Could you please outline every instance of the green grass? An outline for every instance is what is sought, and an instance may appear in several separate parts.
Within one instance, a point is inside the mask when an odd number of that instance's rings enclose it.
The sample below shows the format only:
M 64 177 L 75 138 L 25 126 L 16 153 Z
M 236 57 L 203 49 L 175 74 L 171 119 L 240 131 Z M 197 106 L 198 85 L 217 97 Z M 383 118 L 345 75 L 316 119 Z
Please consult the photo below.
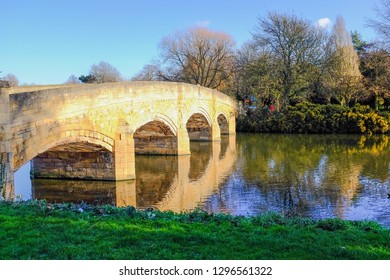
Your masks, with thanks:
M 49 204 L 44 201 L 32 201 L 28 202 L 0 202 L 0 259 L 131 259 L 245 259 L 384 259 L 390 259 L 390 230 L 382 227 L 376 223 L 367 221 L 359 222 L 343 221 L 339 219 L 331 219 L 316 221 L 300 218 L 287 218 L 271 213 L 251 218 L 236 217 L 223 214 L 212 215 L 201 211 L 177 214 L 171 212 L 147 211 L 136 210 L 134 207 L 120 208 L 109 206 L 94 207 L 85 205 L 63 204 Z

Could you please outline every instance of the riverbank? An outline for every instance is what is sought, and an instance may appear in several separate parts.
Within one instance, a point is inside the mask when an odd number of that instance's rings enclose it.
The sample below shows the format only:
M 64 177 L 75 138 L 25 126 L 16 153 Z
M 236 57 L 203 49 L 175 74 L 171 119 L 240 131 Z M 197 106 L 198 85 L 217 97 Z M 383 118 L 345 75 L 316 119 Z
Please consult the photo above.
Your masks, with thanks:
M 300 218 L 288 218 L 275 214 L 266 214 L 261 216 L 246 218 L 222 214 L 214 215 L 199 211 L 177 214 L 152 210 L 142 211 L 133 207 L 119 208 L 111 206 L 97 206 L 66 204 L 50 204 L 43 201 L 31 201 L 27 202 L 0 202 L 0 259 L 127 259 L 131 260 L 144 259 L 278 259 L 390 259 L 390 230 L 370 221 L 355 222 L 332 219 L 317 221 Z

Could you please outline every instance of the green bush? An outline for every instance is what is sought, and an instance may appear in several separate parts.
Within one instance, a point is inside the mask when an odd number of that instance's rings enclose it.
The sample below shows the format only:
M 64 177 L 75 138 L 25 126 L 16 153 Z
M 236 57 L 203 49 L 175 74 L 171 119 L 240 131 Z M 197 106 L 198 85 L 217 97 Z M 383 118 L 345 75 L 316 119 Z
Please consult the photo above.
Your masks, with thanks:
M 390 112 L 386 111 L 383 111 L 378 113 L 387 123 L 390 123 Z
M 280 123 L 281 114 L 276 112 L 270 112 L 267 107 L 263 107 L 265 108 L 258 109 L 254 111 L 250 111 L 245 115 L 240 115 L 237 120 L 237 130 L 243 132 L 280 132 L 278 128 Z
M 287 106 L 282 112 L 271 112 L 266 108 L 262 108 L 238 117 L 237 130 L 244 132 L 268 132 L 291 133 L 342 133 L 365 134 L 384 134 L 389 133 L 390 117 L 390 113 L 386 112 L 378 113 L 374 111 L 368 106 L 362 106 L 358 104 L 352 108 L 349 108 L 338 105 L 323 105 L 304 102 L 291 106 Z

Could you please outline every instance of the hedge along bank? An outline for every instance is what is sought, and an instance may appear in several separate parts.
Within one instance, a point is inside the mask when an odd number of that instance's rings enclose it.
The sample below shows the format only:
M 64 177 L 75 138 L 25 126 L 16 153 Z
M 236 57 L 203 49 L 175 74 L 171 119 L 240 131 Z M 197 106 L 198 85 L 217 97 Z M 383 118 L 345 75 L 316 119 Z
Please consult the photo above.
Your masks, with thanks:
M 351 108 L 346 107 L 339 105 L 323 105 L 304 102 L 292 106 L 288 106 L 283 110 L 279 112 L 272 112 L 266 107 L 247 112 L 247 114 L 239 116 L 237 122 L 237 130 L 243 132 L 264 132 L 287 133 L 317 133 L 324 134 L 329 133 L 370 134 L 388 134 L 390 126 L 390 113 L 386 112 L 377 113 L 367 106 L 362 106 L 358 104 Z

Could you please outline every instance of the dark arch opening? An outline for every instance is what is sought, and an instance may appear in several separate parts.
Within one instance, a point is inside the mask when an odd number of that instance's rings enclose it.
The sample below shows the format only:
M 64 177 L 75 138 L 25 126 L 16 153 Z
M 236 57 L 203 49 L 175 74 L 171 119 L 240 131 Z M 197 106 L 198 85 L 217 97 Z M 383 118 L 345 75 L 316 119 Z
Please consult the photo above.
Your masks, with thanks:
M 211 128 L 205 116 L 199 113 L 194 113 L 188 120 L 186 124 L 186 126 L 190 141 L 210 141 L 211 139 Z
M 218 119 L 218 123 L 220 128 L 221 135 L 225 135 L 229 134 L 229 127 L 228 122 L 226 118 L 223 114 L 220 114 L 217 119 Z
M 177 138 L 169 127 L 169 126 L 160 121 L 152 121 L 145 124 L 138 128 L 134 134 L 135 154 L 158 154 L 173 155 L 177 154 Z

